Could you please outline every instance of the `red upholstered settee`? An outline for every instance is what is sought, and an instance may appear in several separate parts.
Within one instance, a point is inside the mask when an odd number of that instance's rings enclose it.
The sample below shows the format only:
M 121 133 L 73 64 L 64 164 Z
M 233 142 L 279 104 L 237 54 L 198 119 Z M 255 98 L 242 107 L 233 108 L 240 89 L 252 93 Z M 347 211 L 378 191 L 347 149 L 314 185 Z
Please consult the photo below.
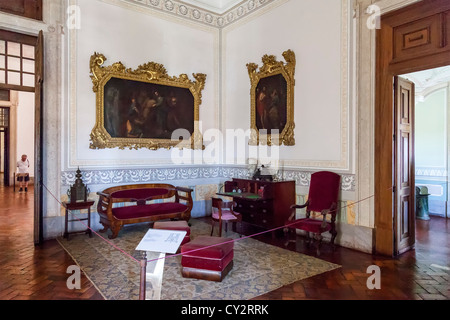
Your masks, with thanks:
M 97 193 L 99 197 L 97 208 L 98 213 L 100 217 L 100 222 L 104 228 L 99 232 L 105 232 L 111 228 L 112 234 L 109 238 L 116 238 L 119 232 L 124 225 L 168 219 L 179 219 L 189 221 L 193 204 L 192 195 L 192 189 L 178 187 L 168 184 L 136 184 L 134 185 L 126 185 L 111 187 Z M 174 197 L 174 201 L 154 201 L 161 199 L 169 199 Z

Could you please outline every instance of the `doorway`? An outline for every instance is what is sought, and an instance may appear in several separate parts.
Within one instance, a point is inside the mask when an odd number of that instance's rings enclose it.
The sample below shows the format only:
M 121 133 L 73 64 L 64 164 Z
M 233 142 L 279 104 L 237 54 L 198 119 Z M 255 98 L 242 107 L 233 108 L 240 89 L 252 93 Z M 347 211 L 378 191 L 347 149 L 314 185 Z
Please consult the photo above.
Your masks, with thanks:
M 442 244 L 441 240 L 445 233 L 445 227 L 448 222 L 448 206 L 449 194 L 448 187 L 449 157 L 450 153 L 449 144 L 449 130 L 450 120 L 449 116 L 450 104 L 449 96 L 450 90 L 450 65 L 401 75 L 399 77 L 414 85 L 414 128 L 413 132 L 414 140 L 414 160 L 415 172 L 414 177 L 415 197 L 415 214 L 413 222 L 418 232 L 414 234 L 415 238 L 415 248 L 421 249 L 426 248 L 433 253 Z
M 42 180 L 42 163 L 41 159 L 42 149 L 42 107 L 43 57 L 43 39 L 41 31 L 37 37 L 4 30 L 0 30 L 0 91 L 8 91 L 10 96 L 8 115 L 8 129 L 3 131 L 7 132 L 7 148 L 3 155 L 5 159 L 9 157 L 8 161 L 3 165 L 7 167 L 4 177 L 5 185 L 15 185 L 16 164 L 21 154 L 26 154 L 30 160 L 30 191 L 28 195 L 33 198 L 34 208 L 34 244 L 39 244 L 43 241 Z
M 397 112 L 404 102 L 413 97 L 414 88 L 408 90 L 408 84 L 397 86 L 400 82 L 396 80 L 399 75 L 450 65 L 450 33 L 448 29 L 450 25 L 450 2 L 442 0 L 431 0 L 420 2 L 386 14 L 381 17 L 381 28 L 377 30 L 376 49 L 377 54 L 376 69 L 375 135 L 375 231 L 376 235 L 375 251 L 380 254 L 395 256 L 414 248 L 415 220 L 415 187 L 414 130 L 413 127 L 408 138 L 409 149 L 404 148 L 406 135 L 399 131 L 402 126 L 402 115 Z M 393 87 L 395 93 L 393 97 Z
M 448 206 L 449 196 L 448 183 L 449 161 L 449 115 L 450 101 L 449 97 L 450 89 L 450 66 L 429 69 L 400 76 L 415 84 L 415 162 L 416 218 L 420 220 L 429 220 L 430 215 L 448 218 Z

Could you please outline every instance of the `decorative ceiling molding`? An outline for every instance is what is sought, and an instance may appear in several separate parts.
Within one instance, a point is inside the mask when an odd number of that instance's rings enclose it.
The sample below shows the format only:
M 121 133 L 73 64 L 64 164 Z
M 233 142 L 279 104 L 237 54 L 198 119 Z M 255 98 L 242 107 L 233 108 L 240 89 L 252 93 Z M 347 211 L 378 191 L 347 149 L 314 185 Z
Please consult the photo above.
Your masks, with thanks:
M 222 14 L 227 11 L 237 6 L 242 4 L 246 0 L 179 0 L 182 2 L 186 3 L 186 4 L 195 6 L 203 8 L 203 9 L 212 11 L 218 14 Z
M 222 13 L 206 9 L 199 6 L 192 5 L 184 1 L 178 0 L 120 0 L 128 3 L 132 3 L 152 9 L 175 15 L 186 19 L 218 28 L 223 28 L 233 23 L 263 7 L 279 0 L 244 0 L 239 2 L 230 9 Z
M 401 75 L 405 78 L 415 83 L 415 88 L 416 96 L 419 96 L 419 101 L 423 100 L 424 97 L 438 89 L 445 88 L 449 85 L 450 81 L 450 66 L 446 66 L 438 68 L 424 70 L 417 72 Z

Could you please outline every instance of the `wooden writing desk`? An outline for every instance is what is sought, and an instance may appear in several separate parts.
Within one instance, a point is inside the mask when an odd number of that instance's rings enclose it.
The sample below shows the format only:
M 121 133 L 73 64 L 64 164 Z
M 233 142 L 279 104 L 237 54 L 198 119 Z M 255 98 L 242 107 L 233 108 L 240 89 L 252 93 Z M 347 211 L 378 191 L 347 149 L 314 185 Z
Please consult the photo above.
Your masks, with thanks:
M 295 181 L 278 181 L 276 182 L 233 178 L 232 181 L 226 181 L 224 187 L 224 192 L 217 193 L 217 195 L 231 197 L 237 203 L 237 207 L 233 210 L 242 214 L 242 221 L 262 227 L 266 229 L 271 229 L 284 226 L 291 213 L 290 206 L 296 203 L 295 196 Z M 245 190 L 245 192 L 236 192 L 236 190 Z

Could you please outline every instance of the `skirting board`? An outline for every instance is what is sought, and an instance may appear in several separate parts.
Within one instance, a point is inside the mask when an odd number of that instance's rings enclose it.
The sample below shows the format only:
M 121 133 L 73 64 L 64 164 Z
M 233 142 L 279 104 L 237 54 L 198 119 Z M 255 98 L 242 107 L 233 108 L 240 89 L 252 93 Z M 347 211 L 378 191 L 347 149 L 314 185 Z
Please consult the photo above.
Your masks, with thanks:
M 374 252 L 375 245 L 374 236 L 374 229 L 366 227 L 361 226 L 357 226 L 345 224 L 341 224 L 337 223 L 336 228 L 338 233 L 334 244 L 344 247 L 371 254 Z M 324 245 L 330 242 L 331 234 L 327 232 L 323 234 L 323 241 Z M 297 229 L 297 234 L 306 237 L 306 232 Z

